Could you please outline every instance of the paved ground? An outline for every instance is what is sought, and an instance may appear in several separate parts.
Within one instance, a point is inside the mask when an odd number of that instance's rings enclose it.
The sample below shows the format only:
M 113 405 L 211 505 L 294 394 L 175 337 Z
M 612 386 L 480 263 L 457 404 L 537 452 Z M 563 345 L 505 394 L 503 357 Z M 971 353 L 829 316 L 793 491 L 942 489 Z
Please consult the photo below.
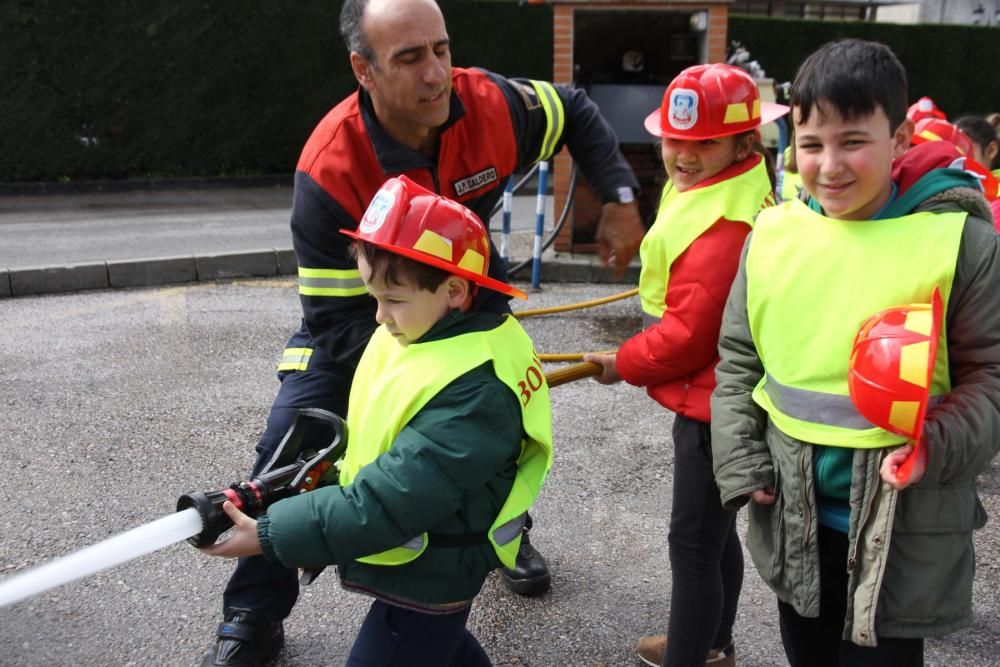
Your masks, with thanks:
M 172 512 L 176 498 L 185 491 L 218 489 L 244 477 L 276 386 L 272 363 L 299 315 L 294 282 L 280 278 L 219 281 L 185 285 L 0 299 L 0 457 L 6 477 L 0 485 L 0 578 Z M 553 472 L 535 511 L 535 540 L 555 572 L 552 592 L 538 599 L 522 599 L 506 591 L 493 574 L 478 600 L 470 623 L 496 664 L 508 666 L 636 666 L 632 648 L 637 636 L 664 628 L 670 587 L 665 538 L 671 495 L 670 416 L 636 389 L 585 380 L 553 389 L 557 454 Z M 182 542 L 116 568 L 0 609 L 0 665 L 195 665 L 218 623 L 221 590 L 232 564 L 203 556 Z M 279 665 L 342 664 L 367 604 L 364 598 L 342 592 L 329 572 L 304 592 L 287 625 L 288 641 Z M 993 523 L 977 534 L 976 623 L 971 629 L 928 644 L 928 665 L 995 665 L 1000 633 L 1000 537 Z M 639 327 L 635 298 L 598 308 L 524 321 L 542 353 L 611 348 Z M 736 636 L 741 667 L 784 665 L 775 620 L 774 601 L 748 561 Z M 565 304 L 620 291 L 629 285 L 547 283 L 525 307 Z M 1000 509 L 1000 470 L 995 466 L 982 480 L 984 505 L 995 516 Z M 0 226 L 4 247 L 13 238 Z
M 0 488 L 0 572 L 7 575 L 171 512 L 176 497 L 186 491 L 219 488 L 242 477 L 276 386 L 271 364 L 297 314 L 292 281 L 277 278 L 264 280 L 0 300 L 0 376 L 2 451 L 6 478 Z M 529 601 L 510 594 L 491 576 L 473 612 L 471 624 L 498 666 L 637 665 L 630 650 L 636 637 L 662 626 L 670 587 L 664 538 L 671 495 L 670 416 L 636 390 L 586 380 L 553 389 L 557 456 L 553 473 L 536 510 L 535 540 L 550 561 L 556 579 L 551 594 Z M 202 556 L 184 543 L 0 610 L 0 665 L 193 665 L 212 632 L 230 563 Z M 279 665 L 342 664 L 366 604 L 365 599 L 339 591 L 334 577 L 326 573 L 303 596 L 288 623 L 288 644 Z M 976 626 L 928 647 L 929 665 L 996 665 L 995 648 L 1000 640 L 1000 596 L 997 591 L 1000 538 L 993 524 L 976 535 L 981 557 L 976 587 Z M 586 311 L 525 321 L 541 352 L 601 349 L 614 345 L 639 325 L 634 299 Z M 772 600 L 749 563 L 736 635 L 743 667 L 782 664 Z M 532 295 L 530 306 L 570 303 L 618 291 L 618 287 L 563 284 Z M 1000 485 L 995 471 L 984 483 L 984 501 L 994 516 L 1000 508 Z

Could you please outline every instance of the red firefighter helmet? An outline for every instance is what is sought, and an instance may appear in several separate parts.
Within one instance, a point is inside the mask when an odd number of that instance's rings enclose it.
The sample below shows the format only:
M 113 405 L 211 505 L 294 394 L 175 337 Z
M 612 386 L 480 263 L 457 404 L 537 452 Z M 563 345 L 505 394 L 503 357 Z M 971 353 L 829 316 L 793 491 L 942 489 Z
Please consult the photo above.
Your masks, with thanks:
M 943 119 L 927 117 L 916 122 L 912 143 L 918 144 L 930 141 L 942 140 L 951 143 L 963 155 L 970 155 L 973 149 L 973 143 L 970 137 L 955 125 Z
M 488 277 L 490 250 L 489 235 L 483 224 L 475 214 L 460 204 L 427 190 L 404 176 L 388 179 L 373 198 L 362 218 L 357 230 L 340 230 L 344 235 L 369 243 L 412 260 L 433 266 L 487 288 L 526 300 L 525 293 L 510 285 Z
M 908 108 L 907 117 L 915 123 L 926 118 L 933 118 L 945 120 L 946 116 L 937 106 L 932 98 L 925 96 L 920 98 Z
M 931 302 L 887 309 L 876 313 L 862 325 L 854 341 L 848 376 L 848 384 L 851 400 L 861 415 L 878 427 L 919 442 L 929 397 L 943 315 L 943 305 L 939 290 L 935 287 Z
M 1000 182 L 991 171 L 972 158 L 973 148 L 973 140 L 957 126 L 947 121 L 934 118 L 924 118 L 916 123 L 915 130 L 911 143 L 915 145 L 931 141 L 943 140 L 953 145 L 964 158 L 962 162 L 951 165 L 973 173 L 979 180 L 985 196 L 988 200 L 992 201 L 1000 197 Z
M 726 64 L 711 64 L 688 67 L 674 78 L 664 93 L 660 107 L 652 112 L 645 120 L 645 127 L 653 136 L 687 140 L 704 140 L 737 134 L 751 130 L 776 119 L 788 112 L 789 107 L 761 101 L 759 91 L 752 77 L 744 69 Z

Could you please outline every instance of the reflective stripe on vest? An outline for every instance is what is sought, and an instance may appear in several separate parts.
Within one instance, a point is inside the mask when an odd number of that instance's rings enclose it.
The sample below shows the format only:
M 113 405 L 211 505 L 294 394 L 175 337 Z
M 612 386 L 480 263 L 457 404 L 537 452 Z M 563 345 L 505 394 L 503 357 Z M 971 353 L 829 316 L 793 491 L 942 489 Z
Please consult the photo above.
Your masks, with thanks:
M 487 362 L 492 362 L 495 375 L 518 397 L 525 434 L 517 471 L 509 494 L 488 532 L 488 538 L 505 567 L 514 567 L 526 512 L 537 496 L 552 462 L 551 408 L 548 388 L 530 339 L 515 318 L 508 316 L 501 325 L 489 331 L 469 333 L 437 341 L 401 346 L 382 325 L 375 332 L 360 361 L 352 383 L 347 423 L 350 441 L 340 472 L 340 485 L 349 485 L 361 469 L 389 449 L 402 429 L 430 400 L 455 379 Z M 428 547 L 428 536 L 424 533 L 393 549 L 358 559 L 362 562 L 383 565 L 400 565 L 414 560 Z
M 367 292 L 358 269 L 339 270 L 335 269 L 322 269 L 299 267 L 298 271 L 299 281 L 299 291 L 300 295 L 317 296 L 347 297 L 363 295 Z
M 278 364 L 277 371 L 304 371 L 308 369 L 308 364 L 313 352 L 312 348 L 285 348 Z
M 858 413 L 850 399 L 847 381 L 852 343 L 862 323 L 880 310 L 905 304 L 929 302 L 934 286 L 940 286 L 944 303 L 948 303 L 966 213 L 920 213 L 893 219 L 856 221 L 833 220 L 816 213 L 796 199 L 764 212 L 758 217 L 746 257 L 747 311 L 751 334 L 766 373 L 754 390 L 753 398 L 780 430 L 795 439 L 816 444 L 857 448 L 875 448 L 897 445 L 906 439 L 872 425 Z M 950 390 L 945 326 L 942 328 L 931 388 L 932 402 Z
M 763 208 L 774 204 L 771 186 L 764 161 L 758 154 L 755 161 L 748 157 L 748 168 L 741 173 L 720 182 L 679 192 L 669 182 L 664 189 L 655 222 L 645 236 L 640 247 L 641 267 L 639 286 L 642 311 L 649 317 L 644 319 L 644 326 L 660 320 L 665 309 L 667 287 L 672 264 L 691 244 L 721 218 L 733 221 L 741 221 L 751 226 L 756 215 Z
M 553 85 L 544 81 L 535 81 L 530 82 L 535 91 L 546 117 L 546 129 L 540 152 L 536 161 L 548 160 L 554 153 L 565 126 L 565 113 L 562 101 Z

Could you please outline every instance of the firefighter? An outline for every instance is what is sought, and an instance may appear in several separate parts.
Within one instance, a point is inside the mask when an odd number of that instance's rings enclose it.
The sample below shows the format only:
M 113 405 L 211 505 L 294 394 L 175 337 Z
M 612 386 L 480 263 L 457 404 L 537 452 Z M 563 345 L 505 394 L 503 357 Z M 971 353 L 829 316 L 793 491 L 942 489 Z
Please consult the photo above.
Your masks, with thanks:
M 648 665 L 736 664 L 732 633 L 743 576 L 742 548 L 735 527 L 736 513 L 722 508 L 712 474 L 708 431 L 710 395 L 713 387 L 721 313 L 738 264 L 740 250 L 760 209 L 774 204 L 774 178 L 765 148 L 761 145 L 759 127 L 788 112 L 785 106 L 762 102 L 755 82 L 743 69 L 724 64 L 693 66 L 681 72 L 665 90 L 661 106 L 646 119 L 646 130 L 662 139 L 661 154 L 669 180 L 664 189 L 656 219 L 641 247 L 642 268 L 639 283 L 645 329 L 624 343 L 616 354 L 586 355 L 585 359 L 602 365 L 599 381 L 607 385 L 621 380 L 645 388 L 652 398 L 676 413 L 673 429 L 674 463 L 673 499 L 668 537 L 672 582 L 668 635 L 641 637 L 636 654 Z
M 434 0 L 346 0 L 341 9 L 340 26 L 360 88 L 327 113 L 303 148 L 296 170 L 291 222 L 303 316 L 299 330 L 290 338 L 278 368 L 281 385 L 257 448 L 256 472 L 269 458 L 300 407 L 316 407 L 343 415 L 356 363 L 375 328 L 375 301 L 368 295 L 341 229 L 354 229 L 372 196 L 389 176 L 404 174 L 431 190 L 461 202 L 486 221 L 510 174 L 551 157 L 566 145 L 603 203 L 598 235 L 603 255 L 621 274 L 637 250 L 644 232 L 635 198 L 639 184 L 620 152 L 615 134 L 583 92 L 541 81 L 507 79 L 483 70 L 452 68 L 448 34 L 440 10 Z M 299 596 L 296 572 L 256 557 L 240 560 L 223 596 L 223 622 L 203 662 L 204 667 L 257 665 L 276 653 L 283 643 L 283 623 Z M 502 569 L 502 579 L 513 591 L 530 596 L 545 591 L 551 582 L 548 566 L 524 535 L 516 565 Z M 483 289 L 477 308 L 508 313 L 507 296 Z M 491 248 L 490 275 L 502 280 L 505 272 L 496 250 Z
M 713 464 L 725 507 L 749 506 L 748 544 L 759 573 L 777 595 L 782 644 L 791 667 L 839 665 L 922 666 L 925 637 L 946 635 L 972 623 L 972 584 L 975 571 L 972 532 L 986 521 L 974 482 L 1000 447 L 1000 290 L 1000 240 L 988 222 L 989 209 L 974 175 L 947 167 L 961 155 L 949 142 L 933 141 L 909 148 L 914 123 L 906 117 L 906 73 L 892 51 L 880 43 L 851 39 L 826 44 L 803 61 L 790 91 L 798 166 L 809 201 L 792 200 L 761 212 L 746 247 L 723 315 L 716 388 L 711 399 Z M 849 361 L 858 326 L 874 312 L 900 304 L 928 302 L 939 286 L 945 313 L 932 386 L 936 402 L 926 413 L 920 451 L 909 476 L 899 480 L 898 466 L 913 451 L 902 436 L 873 425 L 859 413 L 848 395 Z
M 475 292 L 485 290 L 526 299 L 521 291 L 488 276 L 490 246 L 488 232 L 470 210 L 401 177 L 388 180 L 373 198 L 356 231 L 341 230 L 353 240 L 361 278 L 377 305 L 378 326 L 360 359 L 351 388 L 346 450 L 337 483 L 275 503 L 256 522 L 227 502 L 223 508 L 237 526 L 231 540 L 204 549 L 210 555 L 230 557 L 257 555 L 291 568 L 337 564 L 344 588 L 375 597 L 348 657 L 347 666 L 487 666 L 492 663 L 466 625 L 473 600 L 491 569 L 514 566 L 528 509 L 537 497 L 552 462 L 551 408 L 547 386 L 530 338 L 513 316 L 477 310 Z

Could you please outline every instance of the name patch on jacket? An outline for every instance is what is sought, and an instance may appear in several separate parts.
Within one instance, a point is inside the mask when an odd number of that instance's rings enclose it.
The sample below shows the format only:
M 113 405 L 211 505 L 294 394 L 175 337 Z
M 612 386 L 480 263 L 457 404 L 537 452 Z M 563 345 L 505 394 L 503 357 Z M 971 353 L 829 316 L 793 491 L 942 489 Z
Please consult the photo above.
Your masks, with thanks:
M 458 196 L 462 196 L 468 193 L 498 181 L 498 177 L 496 168 L 492 166 L 475 174 L 459 179 L 453 183 L 453 188 Z

